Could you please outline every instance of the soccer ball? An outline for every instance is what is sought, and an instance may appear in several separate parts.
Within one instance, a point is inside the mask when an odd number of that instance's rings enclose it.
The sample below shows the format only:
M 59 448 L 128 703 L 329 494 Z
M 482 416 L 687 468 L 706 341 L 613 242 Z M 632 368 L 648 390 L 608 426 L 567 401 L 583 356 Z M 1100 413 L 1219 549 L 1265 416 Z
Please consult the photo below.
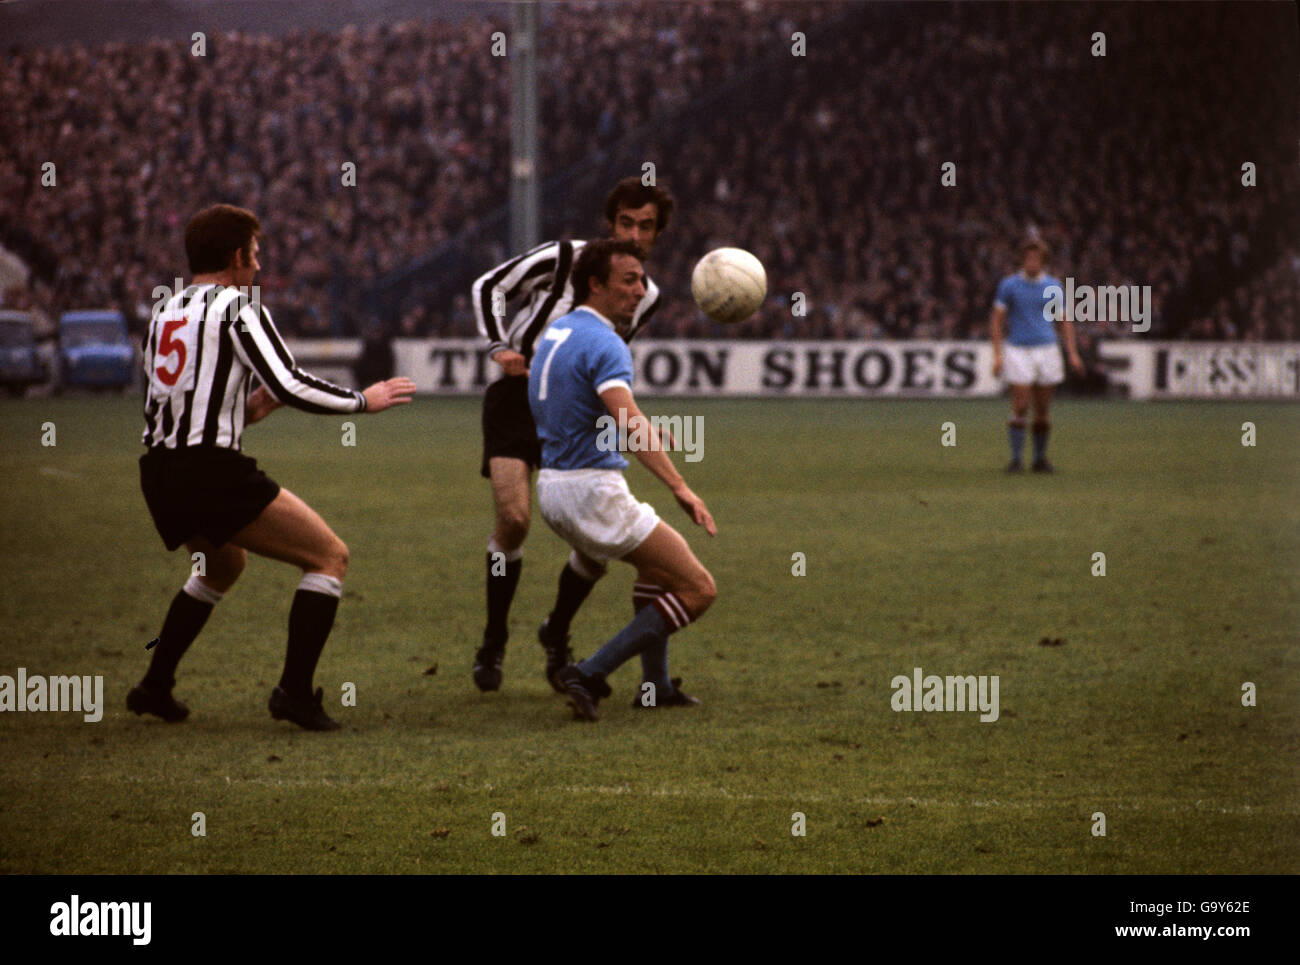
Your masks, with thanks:
M 699 308 L 712 320 L 725 324 L 733 324 L 746 320 L 757 310 L 766 294 L 766 273 L 760 261 L 752 253 L 738 248 L 724 247 L 711 250 L 698 262 L 693 271 L 691 284 L 692 294 Z

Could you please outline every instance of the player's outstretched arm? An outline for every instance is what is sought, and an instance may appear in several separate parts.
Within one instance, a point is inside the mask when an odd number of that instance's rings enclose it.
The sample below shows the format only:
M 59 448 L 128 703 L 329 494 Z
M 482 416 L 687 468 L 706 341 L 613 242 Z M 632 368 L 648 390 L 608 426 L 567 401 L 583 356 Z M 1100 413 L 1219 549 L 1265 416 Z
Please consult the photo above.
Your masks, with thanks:
M 415 384 L 408 377 L 398 377 L 375 383 L 363 391 L 366 401 L 365 413 L 376 413 L 391 407 L 409 403 L 415 390 Z
M 662 442 L 655 428 L 640 410 L 630 390 L 622 386 L 612 386 L 600 394 L 602 401 L 616 420 L 620 420 L 620 410 L 629 434 L 634 434 L 641 424 L 645 423 L 646 436 L 651 441 L 645 451 L 634 450 L 637 459 L 670 489 L 678 503 L 697 525 L 703 526 L 710 536 L 716 535 L 716 524 L 704 501 L 694 494 L 663 449 Z
M 242 362 L 254 371 L 264 387 L 276 401 L 315 414 L 360 411 L 365 402 L 361 393 L 334 384 L 310 374 L 299 368 L 275 327 L 265 306 L 256 306 L 244 299 L 238 313 L 237 321 L 228 327 L 235 352 Z
M 415 388 L 414 383 L 408 378 L 400 377 L 376 383 L 364 391 L 366 402 L 365 412 L 374 413 L 396 405 L 409 403 Z M 262 385 L 248 396 L 245 413 L 245 425 L 252 425 L 285 404 L 279 401 Z

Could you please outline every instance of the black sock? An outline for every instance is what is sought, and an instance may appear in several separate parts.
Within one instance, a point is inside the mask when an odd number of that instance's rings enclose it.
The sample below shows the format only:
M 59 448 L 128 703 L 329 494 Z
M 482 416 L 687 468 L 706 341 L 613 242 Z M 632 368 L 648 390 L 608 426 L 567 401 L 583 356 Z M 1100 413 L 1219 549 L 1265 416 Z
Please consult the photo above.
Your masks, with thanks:
M 312 696 L 312 681 L 315 669 L 333 624 L 339 601 L 337 596 L 300 589 L 295 594 L 289 617 L 289 636 L 284 670 L 279 685 L 288 695 L 301 698 Z
M 174 675 L 179 662 L 206 622 L 213 609 L 213 604 L 198 600 L 181 590 L 172 601 L 167 614 L 145 678 L 146 682 L 155 687 L 170 690 L 174 683 Z
M 509 610 L 520 578 L 522 566 L 522 558 L 504 563 L 504 573 L 494 576 L 494 565 L 499 568 L 501 564 L 494 563 L 493 554 L 487 553 L 487 609 L 488 617 L 484 637 L 485 644 L 504 648 L 508 635 L 508 620 Z
M 570 564 L 566 563 L 560 575 L 556 600 L 553 608 L 548 617 L 548 626 L 553 635 L 562 637 L 568 634 L 573 617 L 596 583 L 576 572 Z

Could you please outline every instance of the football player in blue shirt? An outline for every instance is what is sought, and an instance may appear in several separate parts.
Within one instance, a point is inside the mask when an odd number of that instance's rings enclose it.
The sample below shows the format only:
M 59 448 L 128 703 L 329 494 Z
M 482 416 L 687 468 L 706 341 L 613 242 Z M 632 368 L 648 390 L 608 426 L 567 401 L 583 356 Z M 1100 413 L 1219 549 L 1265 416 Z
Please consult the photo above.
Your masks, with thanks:
M 1062 318 L 1051 319 L 1047 308 L 1051 295 L 1048 290 L 1056 285 L 1058 301 L 1063 286 L 1059 280 L 1045 273 L 1044 266 L 1049 253 L 1046 243 L 1034 238 L 1022 247 L 1022 272 L 1003 278 L 998 287 L 990 327 L 994 358 L 993 374 L 996 379 L 1004 375 L 1011 388 L 1012 415 L 1007 425 L 1012 459 L 1006 471 L 1021 472 L 1025 432 L 1025 419 L 1032 399 L 1034 411 L 1033 431 L 1034 471 L 1051 473 L 1053 469 L 1046 456 L 1050 423 L 1048 414 L 1054 386 L 1064 381 L 1064 368 L 1055 328 L 1060 325 L 1071 369 L 1082 374 L 1083 364 L 1076 348 L 1073 322 Z M 1003 345 L 1004 325 L 1008 328 L 1005 351 Z
M 622 471 L 628 464 L 620 451 L 623 428 L 637 459 L 670 489 L 681 508 L 712 536 L 717 528 L 706 505 L 686 484 L 664 450 L 657 430 L 639 409 L 632 393 L 633 370 L 631 353 L 619 333 L 629 325 L 645 291 L 641 249 L 633 242 L 605 239 L 587 244 L 571 273 L 577 309 L 553 321 L 538 342 L 529 372 L 529 400 L 543 451 L 537 485 L 538 507 L 547 524 L 572 547 L 574 568 L 602 575 L 609 560 L 623 560 L 638 570 L 633 592 L 634 618 L 592 657 L 557 670 L 552 677 L 580 718 L 597 721 L 597 701 L 611 693 L 605 678 L 631 657 L 641 656 L 643 683 L 633 707 L 689 706 L 699 703 L 668 676 L 668 636 L 699 618 L 717 597 L 714 581 L 680 534 L 649 506 L 631 495 Z

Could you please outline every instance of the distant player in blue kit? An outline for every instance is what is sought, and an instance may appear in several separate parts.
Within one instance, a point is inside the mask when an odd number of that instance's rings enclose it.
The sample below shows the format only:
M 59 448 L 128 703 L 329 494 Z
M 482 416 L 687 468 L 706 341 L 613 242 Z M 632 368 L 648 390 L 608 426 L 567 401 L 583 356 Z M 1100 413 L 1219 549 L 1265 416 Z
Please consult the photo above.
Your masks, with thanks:
M 990 325 L 993 348 L 993 374 L 996 379 L 1004 376 L 1011 389 L 1012 415 L 1007 424 L 1011 455 L 1008 472 L 1021 472 L 1027 413 L 1032 399 L 1034 418 L 1032 426 L 1034 460 L 1031 468 L 1036 472 L 1052 472 L 1053 468 L 1046 455 L 1050 427 L 1049 410 L 1054 386 L 1064 381 L 1064 367 L 1055 327 L 1060 327 L 1071 369 L 1081 374 L 1084 367 L 1076 348 L 1073 322 L 1060 317 L 1051 319 L 1047 307 L 1052 298 L 1049 289 L 1056 285 L 1058 302 L 1061 282 L 1043 271 L 1049 252 L 1045 243 L 1034 238 L 1022 247 L 1022 272 L 1003 278 L 998 287 Z M 1004 326 L 1008 329 L 1004 351 Z
M 683 538 L 648 505 L 633 498 L 621 471 L 629 464 L 600 423 L 606 415 L 627 429 L 627 439 L 646 438 L 649 445 L 635 449 L 640 462 L 670 488 L 679 505 L 712 536 L 717 526 L 703 501 L 690 490 L 664 451 L 656 430 L 641 412 L 632 395 L 632 356 L 622 336 L 646 292 L 641 249 L 633 242 L 607 239 L 587 244 L 572 271 L 575 310 L 553 321 L 538 342 L 529 372 L 529 401 L 543 451 L 537 486 L 539 510 L 549 526 L 572 547 L 574 568 L 603 575 L 609 560 L 623 560 L 638 570 L 633 592 L 635 618 L 590 658 L 558 669 L 551 677 L 579 717 L 595 721 L 598 700 L 611 694 L 605 678 L 633 656 L 641 656 L 643 683 L 633 707 L 689 706 L 700 703 L 668 676 L 668 636 L 699 618 L 717 597 L 714 581 Z

